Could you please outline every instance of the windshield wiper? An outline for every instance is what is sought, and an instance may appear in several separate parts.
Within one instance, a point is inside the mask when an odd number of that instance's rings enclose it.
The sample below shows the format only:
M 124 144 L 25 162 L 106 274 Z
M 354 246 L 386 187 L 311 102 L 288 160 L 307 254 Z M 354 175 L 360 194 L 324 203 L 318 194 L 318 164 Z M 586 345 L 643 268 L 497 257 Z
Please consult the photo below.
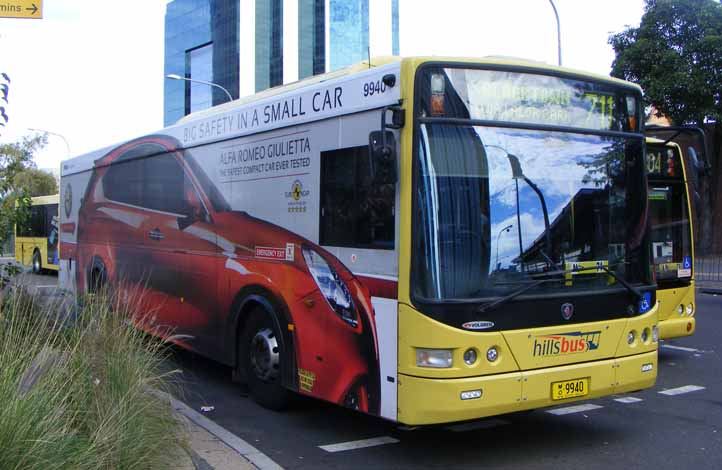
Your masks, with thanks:
M 604 271 L 611 276 L 616 280 L 631 293 L 636 296 L 638 301 L 644 301 L 644 296 L 641 292 L 631 285 L 620 275 L 611 270 L 605 266 L 601 265 L 596 267 Z
M 547 282 L 554 281 L 554 279 L 541 279 L 511 293 L 496 300 L 487 303 L 482 305 L 477 309 L 478 313 L 484 313 L 491 310 L 496 308 L 510 301 L 528 291 L 542 284 Z

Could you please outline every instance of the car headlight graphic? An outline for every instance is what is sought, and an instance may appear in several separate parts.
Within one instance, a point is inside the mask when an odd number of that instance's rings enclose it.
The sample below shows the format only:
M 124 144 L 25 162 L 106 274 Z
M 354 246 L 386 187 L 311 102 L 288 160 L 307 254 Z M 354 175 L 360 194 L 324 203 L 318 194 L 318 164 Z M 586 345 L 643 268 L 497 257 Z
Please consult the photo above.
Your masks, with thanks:
M 350 293 L 347 287 L 338 274 L 319 253 L 308 247 L 304 246 L 302 249 L 304 259 L 314 280 L 322 294 L 332 309 L 346 322 L 355 328 L 358 323 Z

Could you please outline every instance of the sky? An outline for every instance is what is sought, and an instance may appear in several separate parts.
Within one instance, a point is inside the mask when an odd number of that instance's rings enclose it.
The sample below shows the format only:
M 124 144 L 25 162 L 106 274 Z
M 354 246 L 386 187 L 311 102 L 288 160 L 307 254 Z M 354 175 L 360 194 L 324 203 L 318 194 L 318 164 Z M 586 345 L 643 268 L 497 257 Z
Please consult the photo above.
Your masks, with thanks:
M 0 137 L 0 143 L 13 142 L 30 133 L 27 128 L 39 128 L 62 136 L 50 135 L 48 146 L 37 155 L 36 162 L 40 168 L 57 168 L 61 160 L 159 130 L 163 124 L 163 56 L 165 0 L 43 0 L 43 20 L 0 19 L 0 71 L 9 75 L 12 81 L 7 109 L 10 121 Z M 557 64 L 556 22 L 549 0 L 400 0 L 400 55 L 511 56 Z M 615 55 L 607 42 L 608 34 L 622 31 L 628 26 L 637 26 L 643 13 L 643 0 L 555 0 L 561 23 L 562 64 L 567 67 L 608 75 Z

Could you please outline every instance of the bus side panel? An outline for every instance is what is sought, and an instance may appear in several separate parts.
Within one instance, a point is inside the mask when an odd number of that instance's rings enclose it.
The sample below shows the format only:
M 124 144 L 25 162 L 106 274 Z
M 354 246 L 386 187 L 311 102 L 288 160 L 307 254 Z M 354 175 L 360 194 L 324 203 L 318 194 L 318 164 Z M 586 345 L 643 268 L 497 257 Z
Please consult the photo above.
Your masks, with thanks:
M 60 192 L 60 201 L 58 209 L 59 223 L 59 288 L 80 293 L 84 290 L 77 285 L 77 242 L 78 214 L 84 194 L 92 172 L 88 171 L 61 177 Z
M 190 349 L 229 364 L 234 364 L 244 318 L 237 319 L 234 310 L 247 292 L 261 293 L 284 312 L 276 312 L 282 330 L 292 332 L 295 381 L 284 382 L 297 392 L 396 420 L 396 389 L 398 238 L 398 193 L 396 184 L 368 187 L 358 184 L 368 164 L 368 134 L 380 126 L 381 111 L 376 110 L 186 149 L 171 135 L 145 136 L 95 156 L 94 170 L 64 177 L 61 186 L 61 285 L 81 293 L 87 289 L 95 263 L 102 263 L 109 283 L 125 296 L 140 297 L 145 321 L 140 326 L 162 336 L 173 335 L 173 340 Z M 351 300 L 351 314 L 334 305 L 320 289 L 324 265 L 333 270 Z M 152 154 L 143 154 L 144 147 L 154 149 Z

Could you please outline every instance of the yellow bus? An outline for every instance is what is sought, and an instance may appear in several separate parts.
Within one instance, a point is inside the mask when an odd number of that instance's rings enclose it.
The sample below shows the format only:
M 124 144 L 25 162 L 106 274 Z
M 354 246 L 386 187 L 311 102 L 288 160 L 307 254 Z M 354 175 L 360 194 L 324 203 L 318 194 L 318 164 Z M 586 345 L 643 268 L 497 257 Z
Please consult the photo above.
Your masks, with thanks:
M 652 387 L 657 377 L 658 311 L 652 274 L 641 88 L 624 81 L 536 63 L 494 58 L 415 57 L 378 59 L 274 89 L 187 116 L 169 128 L 62 162 L 61 286 L 83 293 L 107 284 L 124 299 L 143 299 L 137 325 L 233 368 L 258 403 L 281 409 L 292 391 L 409 425 L 452 422 L 585 400 Z
M 657 285 L 657 300 L 659 304 L 659 332 L 661 340 L 692 335 L 695 330 L 695 287 L 693 274 L 694 258 L 694 242 L 687 172 L 681 150 L 678 144 L 648 137 L 647 142 L 648 193 L 649 200 L 652 248 L 652 259 Z
M 31 210 L 29 223 L 24 229 L 16 227 L 15 242 L 15 258 L 18 263 L 31 267 L 33 272 L 37 274 L 47 270 L 58 271 L 59 267 L 58 248 L 59 222 L 58 218 L 59 194 L 31 198 Z

